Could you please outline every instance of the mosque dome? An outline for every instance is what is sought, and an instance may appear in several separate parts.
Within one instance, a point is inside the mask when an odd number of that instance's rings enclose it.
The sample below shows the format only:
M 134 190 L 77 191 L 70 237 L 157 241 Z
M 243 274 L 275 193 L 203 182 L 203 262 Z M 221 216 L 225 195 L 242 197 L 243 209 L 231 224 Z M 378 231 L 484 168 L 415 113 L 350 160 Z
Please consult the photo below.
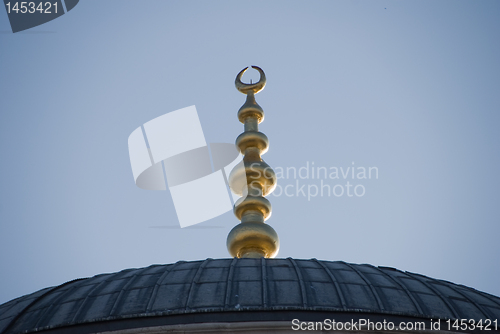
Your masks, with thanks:
M 337 261 L 308 260 L 296 259 L 235 258 L 231 259 L 213 259 L 152 266 L 74 280 L 55 287 L 47 288 L 0 305 L 0 333 L 7 334 L 40 332 L 45 333 L 91 333 L 111 331 L 131 333 L 145 333 L 144 328 L 163 328 L 164 331 L 147 331 L 153 333 L 174 332 L 180 326 L 213 326 L 213 333 L 222 332 L 220 325 L 262 323 L 279 327 L 295 319 L 306 321 L 322 321 L 326 319 L 350 320 L 365 317 L 390 321 L 406 320 L 467 319 L 500 319 L 500 298 L 465 286 L 387 267 L 377 267 L 366 264 L 353 264 Z

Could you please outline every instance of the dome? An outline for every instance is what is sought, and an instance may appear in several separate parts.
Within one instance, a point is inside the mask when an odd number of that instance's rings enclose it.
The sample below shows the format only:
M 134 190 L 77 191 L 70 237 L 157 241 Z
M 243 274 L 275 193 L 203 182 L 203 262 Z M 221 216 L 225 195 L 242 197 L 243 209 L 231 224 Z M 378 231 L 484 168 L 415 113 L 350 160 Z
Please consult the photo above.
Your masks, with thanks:
M 364 314 L 397 319 L 500 319 L 500 298 L 465 286 L 387 267 L 331 261 L 292 259 L 207 259 L 203 261 L 180 262 L 164 265 L 153 265 L 145 268 L 124 270 L 116 273 L 98 275 L 94 277 L 74 280 L 55 287 L 47 288 L 0 305 L 0 333 L 8 334 L 40 331 L 44 333 L 67 333 L 70 325 L 72 333 L 92 333 L 98 331 L 210 322 L 261 321 L 290 321 L 295 318 L 308 319 L 343 318 L 348 319 Z

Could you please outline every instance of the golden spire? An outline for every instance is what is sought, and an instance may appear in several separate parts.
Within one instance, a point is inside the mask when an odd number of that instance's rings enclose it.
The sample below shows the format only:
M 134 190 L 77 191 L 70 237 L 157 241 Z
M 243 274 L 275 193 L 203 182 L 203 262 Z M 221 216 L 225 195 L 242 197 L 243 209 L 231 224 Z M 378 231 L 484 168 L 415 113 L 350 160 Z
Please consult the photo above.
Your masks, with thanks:
M 279 250 L 279 237 L 272 227 L 264 223 L 271 215 L 272 208 L 270 203 L 264 196 L 268 195 L 275 189 L 277 181 L 274 170 L 262 160 L 261 155 L 267 152 L 269 144 L 267 136 L 258 131 L 258 124 L 264 120 L 264 111 L 257 103 L 254 96 L 265 87 L 266 78 L 262 69 L 256 66 L 251 67 L 260 72 L 260 80 L 253 84 L 246 84 L 241 82 L 241 77 L 248 67 L 239 72 L 235 80 L 235 85 L 238 91 L 247 95 L 246 101 L 238 112 L 238 120 L 244 124 L 244 132 L 237 137 L 236 146 L 243 155 L 244 167 L 234 168 L 229 177 L 229 183 L 232 191 L 242 197 L 235 203 L 234 213 L 241 223 L 234 227 L 229 234 L 227 240 L 227 247 L 231 256 L 241 258 L 272 258 L 276 256 Z

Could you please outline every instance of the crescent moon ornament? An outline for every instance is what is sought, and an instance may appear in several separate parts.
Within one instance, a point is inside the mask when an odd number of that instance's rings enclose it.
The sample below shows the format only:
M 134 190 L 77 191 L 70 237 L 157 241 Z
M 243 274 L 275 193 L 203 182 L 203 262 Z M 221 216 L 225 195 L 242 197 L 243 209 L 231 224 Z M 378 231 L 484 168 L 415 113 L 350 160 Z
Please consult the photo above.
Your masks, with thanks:
M 262 90 L 265 87 L 266 83 L 266 77 L 264 72 L 260 67 L 256 66 L 251 66 L 252 68 L 257 70 L 260 74 L 260 78 L 258 82 L 256 83 L 250 84 L 246 84 L 241 81 L 241 78 L 248 68 L 248 67 L 245 68 L 239 72 L 235 80 L 235 85 L 238 91 L 239 91 L 244 94 L 248 94 L 251 91 L 255 94 Z

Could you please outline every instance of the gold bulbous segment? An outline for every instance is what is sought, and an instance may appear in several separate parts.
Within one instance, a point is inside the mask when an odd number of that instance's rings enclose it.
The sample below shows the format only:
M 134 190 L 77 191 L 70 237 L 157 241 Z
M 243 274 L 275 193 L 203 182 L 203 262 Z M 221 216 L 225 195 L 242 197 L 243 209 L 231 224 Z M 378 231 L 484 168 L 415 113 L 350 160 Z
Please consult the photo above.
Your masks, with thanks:
M 273 192 L 277 184 L 277 178 L 275 172 L 268 164 L 261 160 L 262 161 L 244 161 L 244 165 L 236 166 L 231 172 L 228 179 L 229 185 L 232 192 L 240 196 L 244 196 L 248 193 L 259 190 L 261 191 L 261 196 L 266 196 Z
M 275 172 L 266 162 L 262 161 L 256 161 L 244 162 L 245 166 L 247 181 L 248 186 L 249 184 L 249 194 L 252 190 L 256 190 L 261 187 L 262 196 L 266 196 L 270 194 L 275 190 L 277 183 L 277 178 Z
M 236 141 L 236 145 L 239 149 L 243 155 L 247 149 L 253 147 L 257 148 L 260 152 L 260 154 L 264 154 L 268 151 L 269 141 L 266 135 L 260 132 L 256 131 L 247 131 L 242 133 L 237 137 Z
M 235 82 L 236 88 L 241 92 L 247 95 L 246 101 L 238 112 L 238 118 L 244 125 L 245 131 L 236 138 L 236 145 L 241 153 L 244 154 L 243 164 L 238 164 L 231 172 L 228 179 L 231 191 L 242 197 L 235 203 L 234 214 L 241 222 L 230 231 L 227 240 L 227 248 L 232 257 L 258 258 L 262 257 L 271 258 L 276 256 L 279 250 L 279 239 L 275 230 L 264 222 L 271 216 L 272 209 L 271 203 L 264 197 L 272 192 L 277 184 L 277 178 L 273 169 L 262 160 L 261 156 L 268 151 L 269 143 L 267 136 L 258 130 L 258 124 L 264 120 L 264 111 L 255 100 L 255 94 L 262 90 L 267 82 L 264 72 L 258 66 L 251 66 L 260 72 L 260 81 L 254 84 L 246 84 L 241 82 L 241 77 L 248 68 L 243 69 L 237 76 Z
M 240 122 L 244 123 L 248 117 L 256 118 L 258 123 L 261 123 L 264 119 L 264 111 L 256 101 L 254 94 L 252 91 L 248 93 L 246 101 L 242 107 L 238 111 L 238 118 Z
M 227 240 L 227 248 L 232 257 L 259 258 L 259 257 L 272 258 L 276 256 L 279 250 L 279 239 L 275 230 L 266 223 L 248 222 L 236 225 L 229 234 Z
M 233 211 L 235 215 L 239 220 L 243 220 L 243 214 L 247 212 L 252 213 L 258 212 L 263 217 L 263 221 L 267 220 L 271 215 L 272 211 L 272 207 L 270 202 L 265 197 L 259 196 L 248 196 L 244 198 L 243 197 L 238 200 L 235 204 Z

